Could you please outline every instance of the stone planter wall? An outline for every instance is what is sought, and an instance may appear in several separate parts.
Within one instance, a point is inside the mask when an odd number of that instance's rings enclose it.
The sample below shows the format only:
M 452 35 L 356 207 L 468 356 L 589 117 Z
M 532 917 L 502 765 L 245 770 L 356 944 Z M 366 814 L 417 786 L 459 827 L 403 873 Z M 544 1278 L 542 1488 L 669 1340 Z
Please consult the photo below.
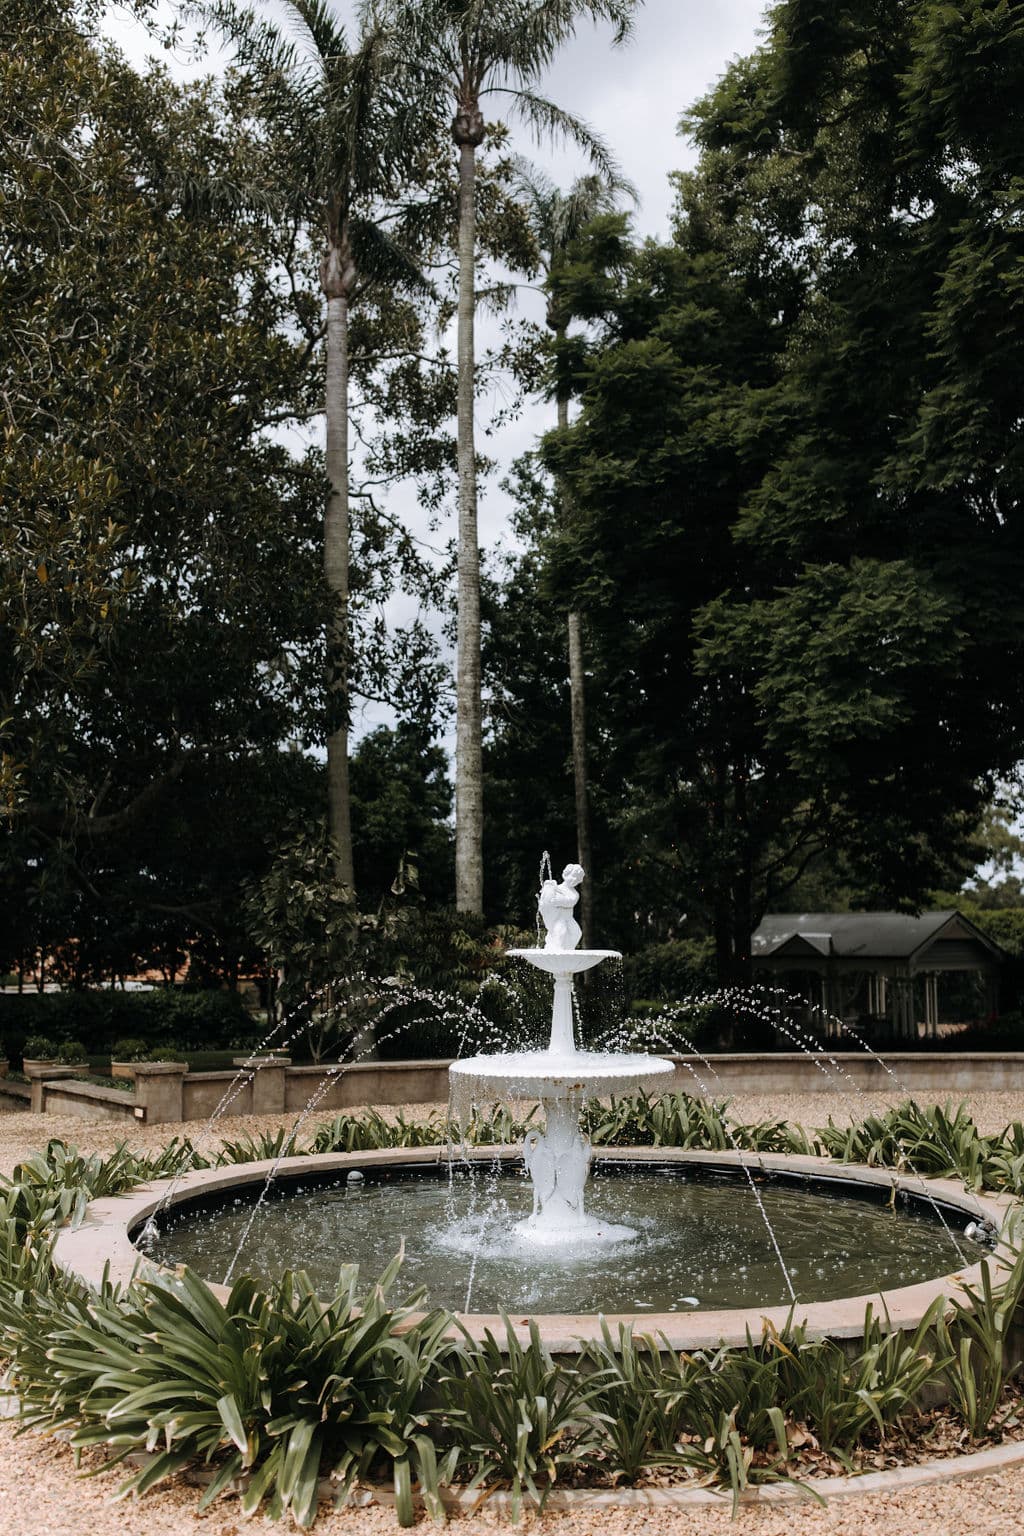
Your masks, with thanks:
M 448 1103 L 448 1060 L 413 1060 L 405 1062 L 364 1062 L 332 1068 L 329 1064 L 291 1068 L 286 1077 L 286 1110 L 300 1112 L 324 1082 L 326 1073 L 334 1071 L 330 1083 L 317 1105 L 318 1110 L 334 1110 L 373 1104 L 396 1105 L 437 1102 Z
M 860 1052 L 837 1055 L 838 1072 L 824 1056 L 811 1056 L 799 1051 L 768 1054 L 734 1054 L 709 1057 L 710 1067 L 690 1058 L 693 1070 L 678 1063 L 670 1089 L 715 1098 L 740 1094 L 829 1093 L 871 1091 L 929 1097 L 940 1101 L 970 1092 L 1024 1092 L 1024 1053 L 885 1053 L 881 1059 Z
M 56 1062 L 26 1058 L 23 1062 L 23 1070 L 28 1079 L 31 1092 L 30 1107 L 33 1113 L 45 1112 L 45 1089 L 49 1082 L 68 1079 L 74 1075 L 67 1066 L 59 1066 Z
M 135 1098 L 131 1092 L 78 1082 L 71 1078 L 44 1081 L 40 1086 L 44 1111 L 85 1120 L 100 1121 L 136 1121 L 142 1118 L 137 1114 Z
M 223 1112 L 226 1116 L 257 1114 L 284 1113 L 287 1109 L 286 1077 L 291 1073 L 290 1058 L 259 1058 L 251 1062 L 241 1056 L 233 1070 L 227 1070 L 189 1074 L 183 1085 L 183 1101 L 186 1119 L 209 1119 L 224 1102 Z M 231 1102 L 224 1103 L 226 1096 Z
M 318 1111 L 342 1110 L 368 1104 L 405 1105 L 448 1102 L 448 1061 L 363 1062 L 350 1065 L 292 1066 L 287 1059 L 262 1058 L 232 1071 L 189 1073 L 185 1063 L 130 1063 L 135 1082 L 134 1095 L 73 1082 L 72 1069 L 51 1064 L 26 1063 L 26 1074 L 31 1079 L 32 1109 L 103 1116 L 124 1118 L 126 1102 L 135 1118 L 152 1124 L 208 1120 L 221 1106 L 224 1115 L 299 1114 L 316 1095 Z M 676 1073 L 666 1080 L 666 1089 L 717 1098 L 748 1094 L 847 1093 L 855 1109 L 857 1090 L 907 1095 L 938 1101 L 978 1092 L 1024 1092 L 1024 1053 L 999 1054 L 908 1053 L 888 1055 L 884 1063 L 865 1055 L 838 1057 L 839 1072 L 824 1060 L 793 1052 L 774 1055 L 742 1054 L 712 1057 L 708 1066 L 694 1060 L 692 1071 L 677 1060 Z M 67 1108 L 88 1103 L 88 1110 Z

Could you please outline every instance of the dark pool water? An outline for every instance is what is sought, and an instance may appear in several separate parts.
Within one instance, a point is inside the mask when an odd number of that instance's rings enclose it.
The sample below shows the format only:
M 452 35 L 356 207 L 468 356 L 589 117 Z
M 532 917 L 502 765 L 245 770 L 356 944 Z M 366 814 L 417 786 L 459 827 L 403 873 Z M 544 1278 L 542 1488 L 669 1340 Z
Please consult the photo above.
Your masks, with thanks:
M 634 1241 L 621 1245 L 555 1250 L 530 1248 L 510 1228 L 531 1210 L 530 1185 L 519 1170 L 368 1170 L 362 1183 L 347 1183 L 344 1175 L 315 1183 L 280 1183 L 258 1212 L 234 1269 L 267 1281 L 288 1268 L 306 1270 L 323 1294 L 330 1294 L 342 1263 L 357 1263 L 366 1282 L 374 1280 L 404 1243 L 401 1292 L 425 1285 L 431 1302 L 457 1310 L 496 1312 L 688 1311 L 694 1308 L 764 1306 L 788 1302 L 788 1290 L 756 1199 L 742 1174 L 708 1174 L 690 1166 L 596 1166 L 587 1191 L 587 1211 L 638 1230 Z M 930 1203 L 902 1197 L 890 1209 L 887 1190 L 871 1198 L 758 1175 L 758 1190 L 800 1301 L 821 1301 L 882 1291 L 933 1278 L 959 1267 L 961 1260 Z M 212 1280 L 223 1279 L 252 1214 L 256 1191 L 245 1190 L 217 1205 L 172 1211 L 148 1253 L 166 1264 L 185 1263 Z M 946 1212 L 964 1254 L 972 1259 L 980 1251 L 960 1235 L 966 1218 Z

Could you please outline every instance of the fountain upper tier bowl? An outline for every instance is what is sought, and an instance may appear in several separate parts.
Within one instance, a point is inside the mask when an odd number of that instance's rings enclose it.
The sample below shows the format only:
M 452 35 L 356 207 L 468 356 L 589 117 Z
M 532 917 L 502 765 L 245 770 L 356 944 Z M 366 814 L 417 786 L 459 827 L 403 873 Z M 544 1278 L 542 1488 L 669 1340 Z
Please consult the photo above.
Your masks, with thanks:
M 586 1052 L 575 1048 L 572 1014 L 572 976 L 591 969 L 606 959 L 622 959 L 619 951 L 550 948 L 510 949 L 507 954 L 555 977 L 551 1040 L 549 1049 L 480 1055 L 460 1060 L 450 1067 L 450 1080 L 457 1100 L 491 1095 L 500 1090 L 512 1096 L 546 1101 L 566 1100 L 577 1114 L 581 1098 L 634 1093 L 649 1087 L 665 1090 L 666 1084 L 654 1081 L 674 1072 L 672 1061 L 642 1053 Z
M 581 949 L 561 950 L 542 948 L 511 949 L 506 952 L 511 957 L 523 959 L 536 968 L 553 975 L 568 976 L 586 971 L 608 959 L 621 959 L 621 952 L 608 950 L 585 950 Z

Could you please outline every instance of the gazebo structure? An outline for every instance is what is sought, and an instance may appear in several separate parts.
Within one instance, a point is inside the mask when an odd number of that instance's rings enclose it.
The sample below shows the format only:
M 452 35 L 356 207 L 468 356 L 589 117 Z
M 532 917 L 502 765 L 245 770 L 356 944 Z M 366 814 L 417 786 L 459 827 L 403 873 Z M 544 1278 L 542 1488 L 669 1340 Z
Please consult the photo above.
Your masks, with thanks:
M 897 1038 L 916 1038 L 921 1030 L 934 1038 L 938 1034 L 940 977 L 956 973 L 973 973 L 980 981 L 978 1013 L 989 1014 L 997 1009 L 999 971 L 1005 952 L 956 909 L 912 915 L 893 912 L 775 914 L 765 917 L 751 938 L 755 978 L 788 988 L 803 998 L 812 1023 L 826 1035 L 838 1033 L 840 1021 L 886 1027 Z

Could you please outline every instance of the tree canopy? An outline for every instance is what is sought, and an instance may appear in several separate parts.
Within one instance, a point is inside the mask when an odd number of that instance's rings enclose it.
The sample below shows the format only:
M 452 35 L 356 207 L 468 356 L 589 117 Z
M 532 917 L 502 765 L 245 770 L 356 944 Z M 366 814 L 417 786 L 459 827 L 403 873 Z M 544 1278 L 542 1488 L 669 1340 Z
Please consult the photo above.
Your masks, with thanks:
M 457 897 L 476 966 L 482 921 L 529 917 L 543 843 L 558 857 L 574 840 L 573 770 L 587 774 L 601 939 L 629 950 L 685 939 L 688 974 L 711 949 L 722 980 L 750 977 L 749 937 L 761 913 L 799 902 L 911 906 L 960 887 L 983 849 L 993 795 L 1012 802 L 1024 749 L 1024 443 L 1023 8 L 1006 0 L 778 0 L 758 50 L 734 62 L 682 119 L 699 159 L 678 176 L 671 239 L 641 242 L 611 206 L 615 177 L 562 194 L 511 160 L 505 126 L 482 118 L 486 90 L 541 129 L 566 130 L 608 172 L 604 141 L 536 94 L 541 71 L 582 17 L 629 28 L 632 0 L 566 5 L 386 4 L 360 47 L 342 51 L 332 6 L 293 0 L 315 47 L 305 53 L 229 0 L 196 3 L 241 45 L 224 75 L 185 86 L 154 63 L 136 71 L 104 40 L 89 0 L 2 0 L 0 7 L 0 476 L 0 792 L 4 806 L 3 963 L 49 958 L 74 983 L 151 961 L 174 974 L 182 958 L 228 979 L 282 950 L 275 912 L 318 975 L 317 922 L 346 954 L 371 932 L 389 956 L 437 917 L 437 952 L 453 949 L 451 791 L 442 740 L 454 697 L 445 650 L 461 622 L 467 782 L 479 813 L 476 651 L 489 701 L 483 741 L 487 817 L 466 842 Z M 480 610 L 452 607 L 458 551 L 437 528 L 458 500 L 464 597 L 477 583 L 474 321 L 484 259 L 544 277 L 548 327 L 521 378 L 559 402 L 559 426 L 509 472 L 517 509 L 515 553 L 483 570 Z M 325 826 L 327 738 L 344 733 L 351 695 L 390 711 L 351 746 L 352 870 L 365 912 L 333 888 Z M 587 694 L 586 748 L 570 734 L 566 615 L 579 616 L 573 691 Z M 325 520 L 344 508 L 345 580 L 323 573 Z M 309 445 L 329 403 L 328 452 Z M 459 319 L 459 369 L 443 338 Z
M 574 527 L 542 535 L 548 566 L 538 588 L 580 605 L 599 650 L 604 693 L 600 775 L 635 848 L 628 906 L 664 928 L 687 918 L 715 936 L 720 975 L 749 975 L 749 934 L 761 910 L 781 904 L 806 862 L 840 852 L 861 901 L 911 904 L 969 868 L 977 819 L 998 774 L 1011 774 L 1021 755 L 1020 632 L 1020 325 L 1014 299 L 1021 251 L 1014 187 L 1022 169 L 1021 143 L 991 110 L 999 99 L 1012 126 L 1021 109 L 1005 98 L 1022 42 L 1016 6 L 844 2 L 826 9 L 795 0 L 774 7 L 764 48 L 734 65 L 685 121 L 701 151 L 697 170 L 679 177 L 675 238 L 669 247 L 623 245 L 621 227 L 597 224 L 555 280 L 556 301 L 593 324 L 590 335 L 557 348 L 556 364 L 580 397 L 579 421 L 550 439 L 546 462 L 572 492 Z

